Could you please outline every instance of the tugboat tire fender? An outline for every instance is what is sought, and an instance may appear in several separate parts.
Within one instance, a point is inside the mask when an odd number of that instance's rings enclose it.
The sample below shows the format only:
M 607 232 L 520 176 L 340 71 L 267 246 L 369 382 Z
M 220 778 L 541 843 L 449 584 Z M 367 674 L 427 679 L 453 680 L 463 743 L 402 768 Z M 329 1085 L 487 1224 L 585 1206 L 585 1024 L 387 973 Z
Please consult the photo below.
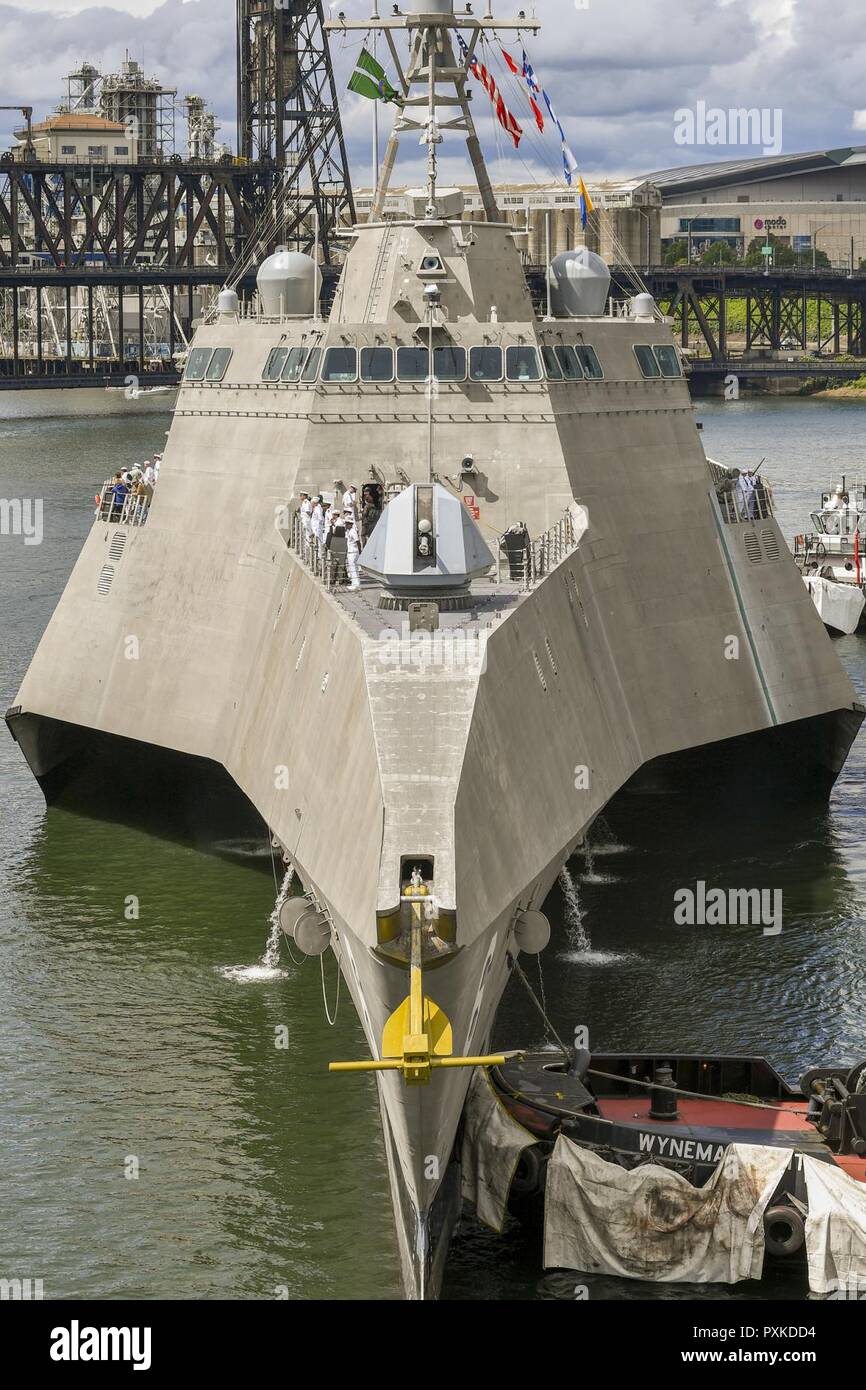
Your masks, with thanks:
M 511 1195 L 520 1197 L 533 1195 L 540 1190 L 543 1178 L 544 1158 L 541 1149 L 537 1144 L 522 1150 L 511 1184 Z
M 846 1078 L 846 1089 L 851 1093 L 856 1095 L 866 1090 L 866 1060 L 857 1064 L 851 1069 Z
M 800 1213 L 793 1207 L 786 1205 L 778 1205 L 767 1209 L 764 1218 L 765 1249 L 767 1254 L 779 1258 L 788 1258 L 794 1256 L 802 1249 L 805 1242 L 805 1223 Z

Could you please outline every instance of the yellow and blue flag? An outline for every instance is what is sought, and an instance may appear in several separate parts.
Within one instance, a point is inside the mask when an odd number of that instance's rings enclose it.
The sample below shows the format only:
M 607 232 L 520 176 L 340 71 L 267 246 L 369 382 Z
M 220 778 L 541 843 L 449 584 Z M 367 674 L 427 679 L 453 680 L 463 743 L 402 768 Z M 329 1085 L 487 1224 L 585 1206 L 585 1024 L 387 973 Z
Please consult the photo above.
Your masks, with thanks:
M 595 209 L 588 191 L 581 175 L 578 175 L 578 182 L 580 213 L 582 228 L 585 229 L 587 225 L 588 214 Z

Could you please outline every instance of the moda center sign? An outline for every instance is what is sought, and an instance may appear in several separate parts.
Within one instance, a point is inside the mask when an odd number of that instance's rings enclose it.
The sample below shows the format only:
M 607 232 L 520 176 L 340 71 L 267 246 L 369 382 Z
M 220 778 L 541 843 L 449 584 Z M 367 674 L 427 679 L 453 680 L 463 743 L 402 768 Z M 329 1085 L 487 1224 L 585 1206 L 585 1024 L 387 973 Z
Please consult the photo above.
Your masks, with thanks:
M 777 231 L 783 231 L 787 229 L 787 219 L 784 217 L 762 218 L 759 217 L 754 219 L 753 226 L 756 231 L 764 231 L 768 232 Z

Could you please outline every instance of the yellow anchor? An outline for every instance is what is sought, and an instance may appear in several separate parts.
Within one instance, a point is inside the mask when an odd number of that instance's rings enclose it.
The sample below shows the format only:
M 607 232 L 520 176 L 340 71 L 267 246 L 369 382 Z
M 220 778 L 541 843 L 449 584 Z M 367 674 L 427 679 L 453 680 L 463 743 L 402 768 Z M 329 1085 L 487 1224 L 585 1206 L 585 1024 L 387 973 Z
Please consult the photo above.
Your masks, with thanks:
M 392 1013 L 385 1023 L 382 1038 L 382 1059 L 351 1062 L 333 1062 L 329 1064 L 329 1072 L 356 1072 L 401 1070 L 406 1085 L 425 1085 L 430 1083 L 433 1068 L 503 1065 L 507 1059 L 506 1055 L 453 1057 L 452 1025 L 441 1008 L 431 999 L 424 995 L 423 984 L 422 945 L 423 937 L 422 915 L 423 903 L 411 902 L 410 951 L 410 993 Z

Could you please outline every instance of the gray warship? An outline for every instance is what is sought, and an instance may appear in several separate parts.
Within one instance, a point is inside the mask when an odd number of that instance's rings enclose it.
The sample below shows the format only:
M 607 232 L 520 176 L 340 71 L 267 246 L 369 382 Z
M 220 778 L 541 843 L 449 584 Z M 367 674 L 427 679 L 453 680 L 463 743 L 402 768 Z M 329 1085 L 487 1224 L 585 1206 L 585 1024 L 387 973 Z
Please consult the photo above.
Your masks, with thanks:
M 366 1036 L 370 1054 L 337 1065 L 375 1071 L 406 1297 L 435 1297 L 461 1194 L 455 1139 L 474 1066 L 487 1064 L 495 1010 L 520 952 L 539 952 L 548 937 L 542 907 L 563 866 L 613 796 L 644 777 L 704 778 L 710 795 L 739 776 L 826 798 L 864 716 L 767 505 L 746 518 L 722 512 L 670 327 L 640 293 L 622 315 L 607 312 L 608 271 L 580 249 L 549 267 L 550 312 L 533 308 L 515 231 L 500 219 L 472 120 L 465 61 L 454 55 L 457 29 L 472 52 L 483 30 L 532 29 L 535 22 L 456 13 L 451 0 L 419 0 L 354 27 L 385 32 L 403 90 L 371 220 L 354 228 L 333 307 L 321 317 L 316 259 L 282 251 L 261 264 L 256 302 L 241 304 L 230 286 L 192 342 L 154 497 L 138 508 L 101 508 L 6 720 L 48 800 L 105 816 L 174 818 L 202 837 L 258 831 L 271 836 L 304 889 L 284 907 L 286 928 L 304 952 L 334 951 Z M 384 511 L 360 558 L 361 587 L 348 586 L 304 526 L 300 498 L 367 482 L 378 489 Z M 397 220 L 383 220 L 383 199 L 402 134 L 426 144 L 429 176 Z M 437 145 L 453 133 L 464 137 L 486 214 L 466 221 L 460 192 L 437 180 Z

